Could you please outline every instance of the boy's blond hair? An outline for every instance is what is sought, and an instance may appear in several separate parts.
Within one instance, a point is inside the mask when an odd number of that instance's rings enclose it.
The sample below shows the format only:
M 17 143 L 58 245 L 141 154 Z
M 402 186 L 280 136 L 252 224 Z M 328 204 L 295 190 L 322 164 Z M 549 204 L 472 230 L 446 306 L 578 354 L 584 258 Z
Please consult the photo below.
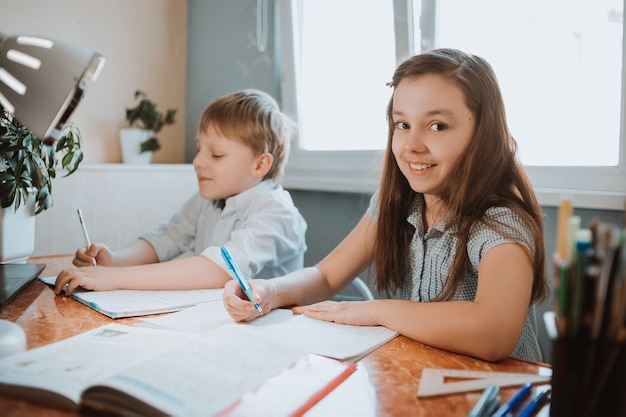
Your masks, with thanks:
M 293 123 L 290 118 L 281 111 L 276 101 L 267 93 L 253 89 L 245 89 L 221 97 L 214 100 L 206 107 L 201 116 L 199 124 L 199 132 L 206 132 L 210 126 L 214 128 L 218 134 L 230 139 L 239 141 L 252 149 L 256 155 L 267 153 L 271 154 L 273 158 L 272 166 L 263 179 L 269 179 L 278 184 L 283 176 L 284 170 L 289 152 Z

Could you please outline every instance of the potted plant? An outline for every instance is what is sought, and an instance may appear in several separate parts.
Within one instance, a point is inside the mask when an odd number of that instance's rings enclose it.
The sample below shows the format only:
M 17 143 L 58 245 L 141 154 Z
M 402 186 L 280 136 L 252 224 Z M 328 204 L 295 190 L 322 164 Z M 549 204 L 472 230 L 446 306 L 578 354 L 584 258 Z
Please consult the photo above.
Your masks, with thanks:
M 123 160 L 128 163 L 145 163 L 150 162 L 152 153 L 161 148 L 160 144 L 155 135 L 165 126 L 173 124 L 175 120 L 176 109 L 168 109 L 165 114 L 158 110 L 156 104 L 148 98 L 147 94 L 140 90 L 137 90 L 134 95 L 135 99 L 140 101 L 135 107 L 126 109 L 126 120 L 128 121 L 130 128 L 120 130 L 120 136 Z
M 16 119 L 3 110 L 0 115 L 0 263 L 26 259 L 34 249 L 34 216 L 52 207 L 52 181 L 56 176 L 58 164 L 69 176 L 76 171 L 83 159 L 83 153 L 81 147 L 81 133 L 75 125 L 68 125 L 57 140 L 43 140 L 34 135 Z

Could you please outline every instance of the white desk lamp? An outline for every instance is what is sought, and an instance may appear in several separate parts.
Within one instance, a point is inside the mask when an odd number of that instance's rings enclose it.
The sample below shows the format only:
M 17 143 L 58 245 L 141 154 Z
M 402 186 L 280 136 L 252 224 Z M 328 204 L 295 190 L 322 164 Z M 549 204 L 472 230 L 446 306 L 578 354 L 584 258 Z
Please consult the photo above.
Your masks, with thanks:
M 105 61 L 103 55 L 66 43 L 40 37 L 23 35 L 8 37 L 0 33 L 0 106 L 37 136 L 43 139 L 51 138 L 56 139 L 92 82 L 97 79 Z

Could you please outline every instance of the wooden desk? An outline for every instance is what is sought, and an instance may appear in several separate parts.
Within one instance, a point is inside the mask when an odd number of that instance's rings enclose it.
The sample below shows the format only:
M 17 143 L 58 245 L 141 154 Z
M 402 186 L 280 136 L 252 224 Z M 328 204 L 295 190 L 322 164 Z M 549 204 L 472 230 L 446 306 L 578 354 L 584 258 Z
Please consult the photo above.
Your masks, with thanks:
M 510 359 L 494 364 L 433 348 L 400 336 L 365 357 L 361 362 L 367 371 L 377 395 L 377 416 L 466 416 L 479 397 L 481 392 L 449 395 L 418 400 L 417 393 L 422 369 L 426 367 L 535 373 L 544 365 L 514 359 Z M 29 349 L 58 341 L 113 321 L 123 324 L 132 324 L 136 319 L 131 318 L 113 320 L 68 297 L 56 296 L 47 285 L 35 280 L 12 302 L 0 311 L 0 318 L 16 322 L 26 331 Z M 22 416 L 35 416 L 65 417 L 77 415 L 0 395 L 0 415 L 7 417 Z M 28 262 L 48 264 L 41 276 L 57 275 L 60 270 L 71 266 L 72 255 L 48 257 L 33 257 Z M 503 388 L 500 395 L 502 401 L 513 395 L 518 388 Z

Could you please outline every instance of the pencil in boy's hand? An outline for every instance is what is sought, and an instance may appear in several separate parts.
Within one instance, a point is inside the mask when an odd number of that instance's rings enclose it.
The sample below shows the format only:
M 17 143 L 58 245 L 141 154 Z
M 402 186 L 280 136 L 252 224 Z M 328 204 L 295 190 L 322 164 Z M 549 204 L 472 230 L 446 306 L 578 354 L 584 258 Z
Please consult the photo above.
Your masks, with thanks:
M 83 234 L 86 244 L 87 251 L 88 251 L 91 245 L 85 222 L 82 214 L 82 210 L 79 208 L 77 211 L 82 230 Z M 94 257 L 93 262 L 94 267 L 97 263 Z
M 82 213 L 82 210 L 79 208 L 77 211 L 82 230 L 85 240 L 87 247 L 88 250 L 91 245 L 91 244 Z

